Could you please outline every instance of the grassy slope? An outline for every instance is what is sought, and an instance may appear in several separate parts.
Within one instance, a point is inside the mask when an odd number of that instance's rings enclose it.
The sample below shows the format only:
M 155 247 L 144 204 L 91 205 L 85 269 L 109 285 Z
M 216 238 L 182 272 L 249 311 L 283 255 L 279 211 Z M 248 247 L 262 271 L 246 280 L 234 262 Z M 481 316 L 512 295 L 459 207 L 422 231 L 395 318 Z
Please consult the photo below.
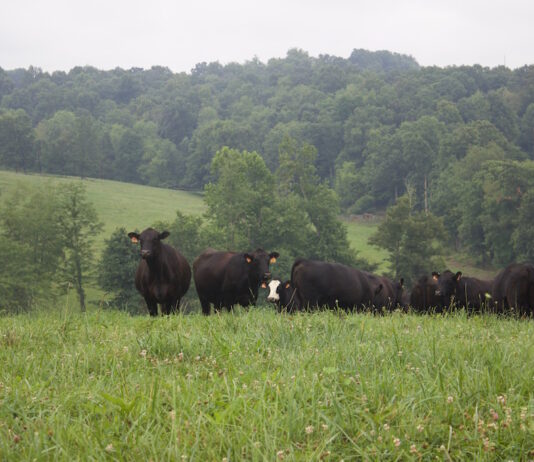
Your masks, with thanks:
M 364 314 L 340 315 L 328 312 L 287 316 L 261 309 L 207 317 L 195 315 L 166 318 L 129 317 L 119 312 L 93 311 L 84 316 L 68 309 L 0 318 L 0 460 L 196 460 L 201 461 L 242 460 L 530 460 L 534 455 L 534 404 L 532 368 L 524 365 L 534 364 L 534 322 L 488 316 L 421 316 L 397 314 L 377 317 Z

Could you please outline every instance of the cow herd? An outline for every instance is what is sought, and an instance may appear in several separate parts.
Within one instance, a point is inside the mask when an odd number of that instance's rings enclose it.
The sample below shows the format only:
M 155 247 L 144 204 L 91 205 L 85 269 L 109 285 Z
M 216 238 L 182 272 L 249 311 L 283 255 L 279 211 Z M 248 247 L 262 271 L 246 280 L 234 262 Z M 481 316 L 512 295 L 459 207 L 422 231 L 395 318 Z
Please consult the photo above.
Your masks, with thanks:
M 442 311 L 451 307 L 464 307 L 470 311 L 515 312 L 528 315 L 534 314 L 534 265 L 526 263 L 513 263 L 504 269 L 491 281 L 463 276 L 461 272 L 453 273 L 447 270 L 440 274 L 436 272 L 420 277 L 409 294 L 405 289 L 403 280 L 396 281 L 341 264 L 299 258 L 293 263 L 290 280 L 284 281 L 272 278 L 270 267 L 280 255 L 276 252 L 267 253 L 262 248 L 248 254 L 207 249 L 193 261 L 193 277 L 203 314 L 209 315 L 212 305 L 215 312 L 225 309 L 231 310 L 236 303 L 245 307 L 256 304 L 260 287 L 269 289 L 267 300 L 276 305 L 278 310 L 291 313 L 321 308 L 340 309 L 348 311 L 369 309 L 378 311 L 411 308 L 417 312 Z M 161 305 L 162 313 L 167 314 L 178 311 L 181 299 L 190 287 L 191 269 L 187 261 L 176 249 L 162 242 L 169 234 L 149 228 L 139 234 L 133 232 L 128 234 L 133 243 L 139 243 L 141 258 L 135 277 L 135 286 L 145 300 L 151 317 L 157 315 L 157 304 Z

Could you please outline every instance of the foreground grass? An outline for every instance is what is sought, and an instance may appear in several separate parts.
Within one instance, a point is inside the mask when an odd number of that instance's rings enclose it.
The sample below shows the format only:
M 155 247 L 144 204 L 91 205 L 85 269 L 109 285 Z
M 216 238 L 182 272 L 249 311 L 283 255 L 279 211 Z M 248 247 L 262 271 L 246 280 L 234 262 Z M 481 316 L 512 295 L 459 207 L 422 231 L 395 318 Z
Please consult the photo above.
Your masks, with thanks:
M 332 312 L 286 316 L 264 309 L 206 317 L 195 315 L 153 319 L 146 317 L 132 318 L 117 312 L 94 311 L 85 315 L 69 310 L 0 318 L 0 460 L 70 460 L 74 459 L 145 460 L 386 460 L 528 460 L 534 458 L 534 322 L 491 317 L 389 315 L 380 318 L 365 314 L 339 315 Z

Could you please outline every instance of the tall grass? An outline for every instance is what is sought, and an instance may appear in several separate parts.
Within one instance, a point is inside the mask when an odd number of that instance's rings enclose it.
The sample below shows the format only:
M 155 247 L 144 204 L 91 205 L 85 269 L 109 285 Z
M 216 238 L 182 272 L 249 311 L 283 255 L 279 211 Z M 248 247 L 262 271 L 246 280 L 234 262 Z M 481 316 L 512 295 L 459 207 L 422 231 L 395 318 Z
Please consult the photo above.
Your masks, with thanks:
M 130 317 L 123 313 L 93 310 L 82 316 L 67 305 L 64 309 L 0 318 L 0 460 L 303 460 L 531 460 L 534 456 L 534 322 L 490 316 L 419 316 L 396 313 L 385 316 L 326 312 L 285 316 L 264 308 L 205 317 L 195 315 L 160 318 Z

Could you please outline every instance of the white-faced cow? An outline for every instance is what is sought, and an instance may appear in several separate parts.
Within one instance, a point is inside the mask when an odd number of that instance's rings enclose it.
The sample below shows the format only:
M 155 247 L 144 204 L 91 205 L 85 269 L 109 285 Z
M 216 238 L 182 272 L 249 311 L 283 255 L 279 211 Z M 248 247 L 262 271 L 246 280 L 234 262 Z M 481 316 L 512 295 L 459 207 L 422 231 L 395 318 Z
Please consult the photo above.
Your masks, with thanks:
M 161 241 L 169 235 L 168 231 L 159 232 L 152 228 L 147 228 L 140 234 L 133 232 L 127 234 L 133 242 L 139 242 L 140 248 L 141 260 L 138 266 L 135 277 L 135 286 L 145 300 L 151 317 L 158 314 L 157 306 L 159 302 L 163 314 L 168 314 L 179 311 L 180 300 L 189 288 L 191 277 L 191 269 L 186 259 L 177 250 Z
M 289 280 L 284 282 L 279 279 L 273 279 L 268 283 L 269 294 L 267 298 L 268 301 L 275 304 L 279 312 L 284 311 L 288 313 L 293 313 L 300 310 L 300 299 L 295 287 L 293 285 Z
M 267 253 L 261 249 L 248 253 L 242 253 L 219 251 L 208 249 L 195 259 L 193 266 L 193 272 L 195 284 L 204 315 L 210 315 L 210 304 L 214 304 L 214 310 L 218 311 L 224 308 L 231 310 L 236 303 L 245 307 L 256 304 L 260 285 L 266 285 L 270 278 L 269 264 L 275 262 L 279 256 L 278 252 Z

